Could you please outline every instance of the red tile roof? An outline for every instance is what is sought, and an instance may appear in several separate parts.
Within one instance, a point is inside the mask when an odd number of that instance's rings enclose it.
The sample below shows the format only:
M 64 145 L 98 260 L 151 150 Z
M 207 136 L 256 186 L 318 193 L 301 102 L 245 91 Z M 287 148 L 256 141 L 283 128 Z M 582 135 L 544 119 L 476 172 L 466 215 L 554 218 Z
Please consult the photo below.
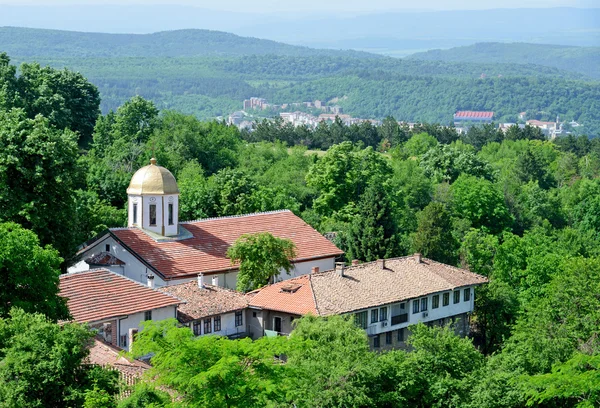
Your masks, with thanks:
M 293 314 L 302 315 L 310 313 L 317 315 L 317 311 L 314 297 L 310 282 L 312 275 L 304 275 L 297 278 L 290 279 L 270 285 L 248 294 L 249 301 L 249 305 L 260 308 Z
M 244 294 L 236 291 L 211 285 L 205 285 L 204 289 L 199 287 L 196 280 L 191 282 L 159 288 L 160 291 L 170 294 L 186 302 L 178 308 L 178 319 L 183 323 L 187 323 L 191 321 L 211 316 L 232 312 L 246 308 L 248 303 Z
M 59 295 L 67 299 L 68 307 L 74 320 L 81 323 L 86 322 L 96 322 L 127 315 L 164 307 L 177 305 L 184 302 L 174 297 L 149 288 L 145 285 L 104 269 L 94 269 L 92 270 L 61 275 L 59 285 Z
M 90 354 L 87 359 L 87 362 L 104 367 L 111 367 L 123 373 L 124 374 L 139 378 L 146 371 L 151 368 L 151 366 L 139 360 L 131 359 L 126 358 L 123 353 L 123 349 L 107 343 L 94 337 L 90 350 Z
M 465 270 L 424 258 L 419 263 L 413 256 L 385 260 L 385 269 L 382 269 L 378 262 L 371 262 L 345 268 L 343 277 L 336 271 L 329 271 L 307 275 L 270 285 L 249 294 L 249 306 L 301 315 L 308 313 L 324 316 L 346 313 L 416 298 L 438 292 L 454 290 L 459 287 L 477 285 L 487 282 L 487 278 Z M 295 291 L 286 291 L 285 286 L 296 284 L 302 286 Z
M 492 118 L 494 114 L 494 112 L 477 111 L 457 111 L 454 116 L 454 118 Z
M 177 241 L 157 242 L 138 228 L 111 229 L 111 233 L 151 266 L 167 280 L 195 276 L 201 272 L 205 274 L 237 269 L 226 256 L 226 251 L 241 235 L 268 231 L 277 237 L 291 239 L 296 246 L 296 262 L 341 255 L 342 251 L 301 219 L 288 210 L 271 212 L 194 221 L 180 224 L 194 236 L 194 237 Z

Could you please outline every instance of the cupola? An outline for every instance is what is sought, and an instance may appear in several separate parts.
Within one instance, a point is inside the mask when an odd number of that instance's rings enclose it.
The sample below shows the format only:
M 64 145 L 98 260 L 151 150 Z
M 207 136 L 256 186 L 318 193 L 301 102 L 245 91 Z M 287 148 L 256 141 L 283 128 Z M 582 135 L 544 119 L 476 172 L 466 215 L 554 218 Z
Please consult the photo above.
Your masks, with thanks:
M 169 170 L 156 164 L 156 159 L 152 158 L 149 165 L 141 168 L 134 174 L 127 189 L 128 199 L 128 227 L 134 226 L 165 236 L 176 236 L 178 232 L 178 204 L 179 190 L 175 178 Z

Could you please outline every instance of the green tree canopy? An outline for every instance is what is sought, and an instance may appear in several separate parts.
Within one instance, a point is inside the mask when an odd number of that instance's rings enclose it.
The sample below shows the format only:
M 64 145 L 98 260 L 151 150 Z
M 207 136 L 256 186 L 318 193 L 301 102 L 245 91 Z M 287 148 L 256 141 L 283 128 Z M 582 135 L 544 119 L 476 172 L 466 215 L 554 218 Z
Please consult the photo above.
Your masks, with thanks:
M 76 221 L 75 210 L 75 201 L 72 193 L 79 179 L 80 169 L 77 162 L 78 152 L 76 135 L 70 130 L 57 130 L 50 126 L 49 121 L 40 115 L 30 120 L 21 109 L 13 109 L 9 111 L 0 111 L 0 220 L 17 222 L 34 231 L 44 245 L 51 244 L 58 250 L 63 258 L 67 258 L 73 253 L 76 246 L 72 232 Z
M 291 260 L 296 257 L 295 246 L 291 240 L 283 238 L 278 238 L 267 232 L 242 235 L 227 251 L 227 257 L 231 259 L 232 263 L 239 263 L 239 272 L 237 278 L 237 289 L 244 292 L 259 288 L 267 284 L 271 278 L 277 275 L 282 269 L 289 273 L 293 266 Z
M 412 247 L 415 252 L 419 252 L 424 256 L 443 263 L 452 264 L 456 264 L 458 244 L 452 233 L 452 221 L 451 216 L 444 204 L 436 202 L 431 202 L 417 215 L 418 223 L 417 229 L 412 238 Z
M 0 318 L 0 407 L 16 407 L 21 408 L 79 406 L 83 406 L 87 393 L 95 387 L 112 397 L 117 391 L 117 373 L 97 366 L 91 366 L 83 363 L 89 354 L 89 343 L 94 334 L 84 326 L 72 323 L 60 325 L 52 322 L 40 314 L 28 314 L 15 307 L 7 318 Z
M 53 320 L 66 319 L 69 315 L 65 299 L 58 296 L 58 288 L 61 259 L 57 251 L 48 246 L 42 248 L 36 235 L 31 231 L 25 229 L 14 223 L 0 223 L 0 275 L 3 283 L 0 287 L 0 317 L 6 317 L 12 307 L 17 307 L 31 313 L 41 313 Z

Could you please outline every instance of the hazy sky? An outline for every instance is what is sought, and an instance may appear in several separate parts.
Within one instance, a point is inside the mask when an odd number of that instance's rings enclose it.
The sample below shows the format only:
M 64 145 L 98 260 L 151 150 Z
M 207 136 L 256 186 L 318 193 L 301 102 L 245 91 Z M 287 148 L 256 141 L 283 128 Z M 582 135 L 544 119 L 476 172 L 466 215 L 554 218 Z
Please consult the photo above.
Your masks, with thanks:
M 393 10 L 434 10 L 467 9 L 512 8 L 535 7 L 600 7 L 599 0 L 460 0 L 456 1 L 448 0 L 421 0 L 417 1 L 397 0 L 304 0 L 300 1 L 288 0 L 179 0 L 172 1 L 166 0 L 28 0 L 0 0 L 0 4 L 21 5 L 33 4 L 38 5 L 55 5 L 116 4 L 175 4 L 195 6 L 208 9 L 247 12 L 295 12 L 299 11 L 313 13 L 321 11 L 363 12 Z

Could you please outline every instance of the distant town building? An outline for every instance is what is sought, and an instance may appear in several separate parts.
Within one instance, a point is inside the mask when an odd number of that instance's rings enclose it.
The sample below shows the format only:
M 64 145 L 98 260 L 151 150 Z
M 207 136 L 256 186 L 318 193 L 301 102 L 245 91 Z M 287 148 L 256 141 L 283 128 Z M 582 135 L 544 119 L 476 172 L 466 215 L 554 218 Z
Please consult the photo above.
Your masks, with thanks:
M 477 111 L 459 111 L 454 114 L 454 123 L 457 127 L 466 125 L 467 124 L 480 124 L 491 123 L 493 119 L 494 112 Z
M 253 109 L 265 109 L 269 106 L 266 99 L 262 98 L 254 97 L 252 97 L 248 100 L 244 100 L 243 104 L 244 110 Z

